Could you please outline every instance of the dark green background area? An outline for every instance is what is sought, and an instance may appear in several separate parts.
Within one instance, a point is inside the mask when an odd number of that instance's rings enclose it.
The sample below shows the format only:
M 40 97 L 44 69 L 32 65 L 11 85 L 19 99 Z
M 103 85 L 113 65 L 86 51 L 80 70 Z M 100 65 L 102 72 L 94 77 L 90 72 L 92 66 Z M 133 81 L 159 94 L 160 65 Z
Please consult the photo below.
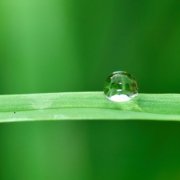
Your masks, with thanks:
M 0 179 L 5 180 L 25 180 L 75 180 L 160 180 L 180 180 L 180 147 L 179 143 L 180 131 L 180 124 L 167 122 L 166 123 L 158 122 L 129 121 L 60 121 L 58 122 L 43 122 L 8 124 L 1 124 L 0 129 L 0 169 L 1 167 Z
M 179 12 L 180 2 L 176 0 L 148 0 L 144 1 L 124 0 L 110 0 L 112 1 L 93 0 L 89 1 L 77 0 L 1 0 L 0 5 L 0 93 L 4 94 L 70 91 L 92 91 L 102 90 L 104 80 L 109 73 L 116 70 L 125 70 L 133 74 L 138 81 L 140 92 L 149 93 L 178 93 L 180 87 L 179 83 L 180 79 L 179 73 L 180 61 L 180 14 Z
M 179 74 L 180 62 L 180 1 L 176 0 L 68 0 L 0 0 L 0 94 L 9 94 L 72 91 L 101 91 L 106 77 L 112 72 L 118 70 L 125 70 L 134 75 L 138 82 L 140 92 L 147 93 L 180 93 L 180 78 Z M 109 180 L 180 180 L 180 124 L 176 122 L 115 121 L 63 121 L 61 122 L 35 122 L 0 124 L 0 180 L 7 180 Z

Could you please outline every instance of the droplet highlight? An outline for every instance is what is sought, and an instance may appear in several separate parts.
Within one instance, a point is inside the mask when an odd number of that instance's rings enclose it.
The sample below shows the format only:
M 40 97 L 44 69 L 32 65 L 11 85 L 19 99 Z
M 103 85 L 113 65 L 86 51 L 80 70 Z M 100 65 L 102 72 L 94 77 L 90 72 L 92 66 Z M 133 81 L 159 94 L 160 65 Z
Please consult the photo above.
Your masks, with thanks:
M 116 71 L 107 77 L 104 88 L 104 93 L 107 98 L 112 101 L 117 102 L 125 102 L 130 100 L 136 96 L 138 95 L 138 88 L 137 83 L 134 77 L 130 74 L 124 71 Z

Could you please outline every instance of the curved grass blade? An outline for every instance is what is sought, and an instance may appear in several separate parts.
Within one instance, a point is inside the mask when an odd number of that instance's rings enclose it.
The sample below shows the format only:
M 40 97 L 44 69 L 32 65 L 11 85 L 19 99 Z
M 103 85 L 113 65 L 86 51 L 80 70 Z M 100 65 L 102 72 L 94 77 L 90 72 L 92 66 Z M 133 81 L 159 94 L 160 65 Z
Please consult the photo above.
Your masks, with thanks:
M 102 92 L 74 92 L 70 93 L 60 93 L 40 94 L 18 95 L 4 95 L 0 96 L 0 122 L 14 122 L 21 121 L 56 120 L 153 120 L 176 121 L 180 121 L 180 94 L 140 94 L 135 98 L 129 102 L 119 103 L 115 103 L 110 101 L 105 98 Z

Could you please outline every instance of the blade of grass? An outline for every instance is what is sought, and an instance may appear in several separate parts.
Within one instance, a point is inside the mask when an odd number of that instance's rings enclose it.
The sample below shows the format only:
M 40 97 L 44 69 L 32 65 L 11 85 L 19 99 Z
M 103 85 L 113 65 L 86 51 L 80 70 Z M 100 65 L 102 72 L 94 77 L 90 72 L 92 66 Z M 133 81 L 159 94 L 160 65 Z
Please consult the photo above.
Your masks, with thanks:
M 140 94 L 132 100 L 128 102 L 122 103 L 115 103 L 110 101 L 105 98 L 102 92 L 74 92 L 70 93 L 62 93 L 40 94 L 18 95 L 4 95 L 0 96 L 0 122 L 9 122 L 26 121 L 49 120 L 159 120 L 176 121 L 180 121 L 180 94 Z

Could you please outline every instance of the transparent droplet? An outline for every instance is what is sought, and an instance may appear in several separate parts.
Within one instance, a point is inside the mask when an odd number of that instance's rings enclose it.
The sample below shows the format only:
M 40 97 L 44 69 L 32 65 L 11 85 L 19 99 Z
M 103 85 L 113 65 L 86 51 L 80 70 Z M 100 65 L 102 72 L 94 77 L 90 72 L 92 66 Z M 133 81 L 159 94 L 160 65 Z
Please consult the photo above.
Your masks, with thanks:
M 122 71 L 117 71 L 115 72 L 114 72 L 110 75 L 107 78 L 105 83 L 104 92 L 105 96 L 110 100 L 116 102 L 123 102 L 131 100 L 133 97 L 137 96 L 138 92 L 137 82 L 136 81 L 132 75 L 126 72 Z

